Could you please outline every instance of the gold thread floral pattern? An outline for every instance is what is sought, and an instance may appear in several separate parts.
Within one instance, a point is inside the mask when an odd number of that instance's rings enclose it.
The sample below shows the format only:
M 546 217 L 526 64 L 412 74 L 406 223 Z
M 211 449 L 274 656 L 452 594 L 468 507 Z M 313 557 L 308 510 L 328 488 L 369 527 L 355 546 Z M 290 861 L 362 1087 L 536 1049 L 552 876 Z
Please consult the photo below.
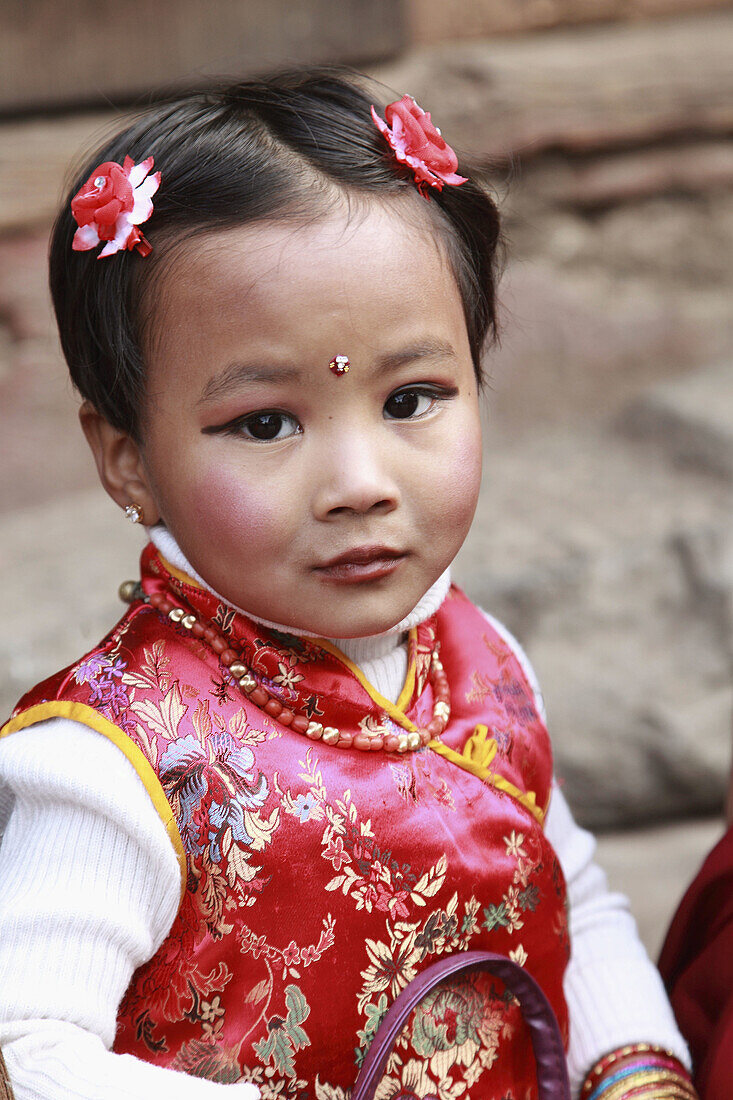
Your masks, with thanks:
M 98 649 L 36 694 L 83 702 L 125 731 L 146 756 L 164 789 L 187 853 L 187 886 L 173 929 L 154 957 L 134 976 L 121 1007 L 116 1048 L 217 1082 L 256 1082 L 265 1100 L 347 1100 L 349 1087 L 391 1002 L 421 970 L 443 955 L 484 947 L 505 954 L 537 975 L 562 1015 L 562 971 L 568 954 L 562 873 L 535 819 L 518 801 L 428 749 L 408 755 L 362 754 L 313 745 L 244 700 L 233 677 L 197 638 L 138 604 Z M 408 1021 L 390 1055 L 377 1100 L 476 1100 L 490 1094 L 520 1100 L 533 1097 L 531 1075 L 515 1081 L 517 1050 L 532 1058 L 517 1005 L 496 979 L 473 973 L 434 988 Z M 453 660 L 447 638 L 474 630 L 485 656 L 460 675 L 457 714 L 445 736 L 457 757 L 480 722 L 497 744 L 492 764 L 511 783 L 535 775 L 540 796 L 546 799 L 551 771 L 546 738 L 511 656 L 460 594 L 448 600 L 440 653 L 448 669 Z M 308 642 L 250 634 L 230 610 L 216 605 L 210 613 L 247 653 L 247 660 L 287 702 L 292 697 L 315 714 L 332 713 L 334 701 L 323 688 L 326 665 L 344 705 L 372 728 L 392 721 L 378 705 L 363 711 L 364 690 L 351 673 Z M 431 707 L 427 670 L 437 643 L 434 625 L 414 638 L 415 707 Z

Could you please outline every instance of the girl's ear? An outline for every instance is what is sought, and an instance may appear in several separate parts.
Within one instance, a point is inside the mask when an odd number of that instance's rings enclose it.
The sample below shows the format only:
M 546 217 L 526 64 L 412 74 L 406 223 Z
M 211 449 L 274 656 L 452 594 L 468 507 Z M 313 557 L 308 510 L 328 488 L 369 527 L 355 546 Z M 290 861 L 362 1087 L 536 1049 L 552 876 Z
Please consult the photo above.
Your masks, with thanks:
M 139 445 L 127 434 L 111 425 L 88 401 L 84 401 L 79 410 L 79 416 L 82 428 L 94 456 L 100 479 L 107 493 L 123 509 L 130 504 L 136 504 L 140 510 L 144 524 L 150 526 L 159 521 L 160 515 L 149 486 Z

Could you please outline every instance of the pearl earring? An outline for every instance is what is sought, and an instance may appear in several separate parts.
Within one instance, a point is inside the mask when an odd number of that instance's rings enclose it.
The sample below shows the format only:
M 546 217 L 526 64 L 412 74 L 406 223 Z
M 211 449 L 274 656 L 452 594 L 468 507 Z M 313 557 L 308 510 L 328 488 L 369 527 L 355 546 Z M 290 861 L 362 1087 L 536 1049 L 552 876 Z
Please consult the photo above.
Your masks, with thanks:
M 137 503 L 128 503 L 124 509 L 125 515 L 129 521 L 135 524 L 142 522 L 142 509 Z

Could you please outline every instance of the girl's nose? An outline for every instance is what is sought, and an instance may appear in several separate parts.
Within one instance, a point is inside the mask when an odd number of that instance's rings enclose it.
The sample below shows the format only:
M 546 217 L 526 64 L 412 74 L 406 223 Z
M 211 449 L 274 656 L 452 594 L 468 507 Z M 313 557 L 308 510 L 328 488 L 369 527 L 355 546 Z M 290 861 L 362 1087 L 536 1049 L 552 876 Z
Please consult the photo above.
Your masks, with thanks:
M 386 454 L 381 452 L 377 441 L 368 442 L 353 435 L 350 439 L 342 439 L 321 456 L 314 474 L 314 480 L 316 487 L 314 508 L 317 518 L 327 520 L 346 514 L 363 515 L 369 513 L 387 513 L 399 506 L 400 492 L 396 479 L 390 469 Z

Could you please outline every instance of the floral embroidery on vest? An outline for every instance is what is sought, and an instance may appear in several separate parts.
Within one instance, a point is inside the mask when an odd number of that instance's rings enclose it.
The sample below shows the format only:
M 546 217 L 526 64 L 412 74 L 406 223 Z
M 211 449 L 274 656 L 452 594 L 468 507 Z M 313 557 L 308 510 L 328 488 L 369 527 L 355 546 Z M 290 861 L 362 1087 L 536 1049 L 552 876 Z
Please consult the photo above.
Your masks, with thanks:
M 310 742 L 254 706 L 206 644 L 146 604 L 137 602 L 97 650 L 29 694 L 16 710 L 78 703 L 112 723 L 145 755 L 172 810 L 185 851 L 185 890 L 172 929 L 155 956 L 135 973 L 120 1010 L 116 1050 L 216 1081 L 252 1080 L 268 1098 L 346 1100 L 364 1056 L 392 1000 L 421 970 L 442 955 L 481 948 L 507 955 L 530 970 L 544 988 L 564 1029 L 568 1025 L 561 981 L 568 953 L 564 881 L 539 823 L 550 793 L 551 765 L 548 740 L 516 658 L 465 598 L 455 589 L 436 617 L 417 632 L 411 644 L 412 692 L 405 714 L 414 721 L 431 713 L 430 660 L 437 644 L 450 679 L 452 714 L 439 746 L 408 754 L 364 753 Z M 468 1100 L 488 1095 L 523 1100 L 536 1096 L 531 1044 L 516 1003 L 495 977 L 471 973 L 433 989 L 410 1018 L 392 1050 L 377 1100 Z M 340 660 L 313 641 L 263 631 L 204 592 L 171 577 L 150 547 L 143 558 L 143 587 L 167 586 L 226 633 L 232 647 L 285 703 L 347 729 L 396 723 Z

